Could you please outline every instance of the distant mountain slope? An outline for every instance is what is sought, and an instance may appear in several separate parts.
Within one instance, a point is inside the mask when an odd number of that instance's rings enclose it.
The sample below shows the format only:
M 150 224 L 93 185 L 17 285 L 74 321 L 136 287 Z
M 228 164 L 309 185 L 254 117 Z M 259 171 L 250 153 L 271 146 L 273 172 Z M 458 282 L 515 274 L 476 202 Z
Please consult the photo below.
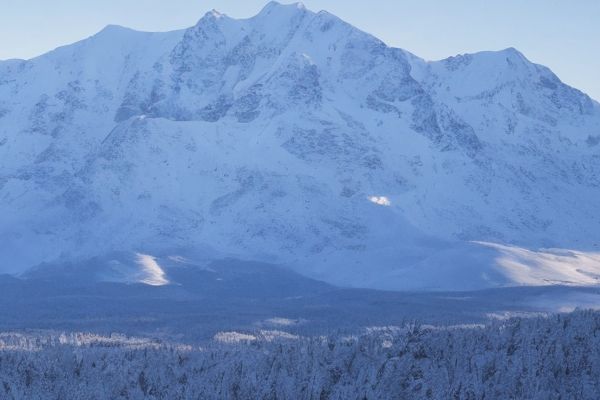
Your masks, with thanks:
M 73 262 L 125 252 L 159 256 L 189 254 L 215 259 L 227 256 L 286 264 L 310 276 L 345 285 L 400 289 L 471 289 L 518 284 L 596 284 L 600 275 L 599 249 L 600 219 L 596 206 L 600 193 L 600 105 L 582 93 L 562 83 L 549 69 L 532 63 L 515 49 L 458 56 L 429 63 L 403 50 L 391 47 L 326 12 L 313 13 L 299 4 L 285 5 L 271 2 L 253 19 L 235 20 L 215 11 L 207 13 L 193 28 L 169 33 L 142 33 L 111 25 L 93 37 L 30 60 L 0 62 L 0 242 L 0 271 L 22 271 L 43 262 Z M 576 252 L 538 251 L 542 247 L 572 249 Z

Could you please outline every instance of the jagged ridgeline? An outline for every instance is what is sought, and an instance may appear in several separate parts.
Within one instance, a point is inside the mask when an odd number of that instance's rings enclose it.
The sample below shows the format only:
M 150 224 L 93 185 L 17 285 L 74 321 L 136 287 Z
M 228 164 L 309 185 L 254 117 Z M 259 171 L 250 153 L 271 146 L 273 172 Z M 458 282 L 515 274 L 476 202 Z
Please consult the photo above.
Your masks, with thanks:
M 0 334 L 0 397 L 7 399 L 81 398 L 122 399 L 337 399 L 341 400 L 386 399 L 549 399 L 553 398 L 596 399 L 600 388 L 600 318 L 598 312 L 576 312 L 568 315 L 498 322 L 485 327 L 430 328 L 417 325 L 371 329 L 359 335 L 305 338 L 274 331 L 249 333 L 223 332 L 216 335 L 213 342 L 198 346 L 172 344 L 115 335 L 105 337 L 89 334 L 34 335 Z
M 211 11 L 189 30 L 149 34 L 111 25 L 90 38 L 29 60 L 9 60 L 0 63 L 0 272 L 20 272 L 43 263 L 89 265 L 88 261 L 104 259 L 109 276 L 118 264 L 131 273 L 122 280 L 167 285 L 171 280 L 159 260 L 199 260 L 229 257 L 283 264 L 334 284 L 397 289 L 475 289 L 507 285 L 596 284 L 600 271 L 598 252 L 600 180 L 600 105 L 581 92 L 562 83 L 548 68 L 533 63 L 515 49 L 462 55 L 431 63 L 385 43 L 326 12 L 313 12 L 300 5 L 268 4 L 256 17 L 239 20 Z

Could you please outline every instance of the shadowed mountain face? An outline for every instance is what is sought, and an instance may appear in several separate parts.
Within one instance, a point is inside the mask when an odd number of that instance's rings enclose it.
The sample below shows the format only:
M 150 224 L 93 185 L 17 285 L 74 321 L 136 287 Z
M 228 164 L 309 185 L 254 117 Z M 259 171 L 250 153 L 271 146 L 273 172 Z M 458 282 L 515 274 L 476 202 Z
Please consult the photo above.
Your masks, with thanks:
M 300 5 L 268 4 L 258 16 L 240 21 L 212 11 L 188 30 L 165 33 L 144 33 L 110 25 L 95 36 L 28 61 L 12 60 L 0 64 L 0 271 L 19 272 L 43 263 L 82 265 L 81 260 L 103 260 L 103 274 L 153 285 L 169 283 L 157 256 L 201 260 L 227 257 L 281 263 L 309 276 L 344 285 L 399 289 L 474 289 L 518 284 L 537 285 L 559 284 L 595 285 L 600 275 L 600 217 L 595 208 L 600 194 L 600 105 L 581 92 L 562 83 L 549 69 L 532 63 L 514 49 L 457 56 L 430 63 L 402 50 L 391 47 L 326 12 L 313 13 Z

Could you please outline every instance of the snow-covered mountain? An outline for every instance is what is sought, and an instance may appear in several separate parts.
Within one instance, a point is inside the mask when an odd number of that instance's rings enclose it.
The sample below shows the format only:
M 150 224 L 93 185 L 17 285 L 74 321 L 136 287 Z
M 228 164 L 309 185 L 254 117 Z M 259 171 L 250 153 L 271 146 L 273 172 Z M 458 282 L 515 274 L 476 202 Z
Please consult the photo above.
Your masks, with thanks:
M 0 61 L 0 272 L 18 272 L 43 263 L 81 262 L 117 253 L 137 254 L 135 263 L 166 282 L 155 257 L 210 259 L 225 257 L 281 263 L 316 278 L 343 285 L 401 289 L 471 289 L 517 284 L 598 284 L 600 277 L 600 216 L 596 210 L 600 191 L 600 105 L 581 92 L 562 83 L 548 68 L 532 63 L 515 49 L 462 55 L 431 63 L 383 42 L 328 13 L 310 11 L 300 4 L 284 5 L 271 2 L 255 17 L 238 21 L 212 10 L 188 30 L 149 34 L 111 25 L 92 37 L 33 59 Z

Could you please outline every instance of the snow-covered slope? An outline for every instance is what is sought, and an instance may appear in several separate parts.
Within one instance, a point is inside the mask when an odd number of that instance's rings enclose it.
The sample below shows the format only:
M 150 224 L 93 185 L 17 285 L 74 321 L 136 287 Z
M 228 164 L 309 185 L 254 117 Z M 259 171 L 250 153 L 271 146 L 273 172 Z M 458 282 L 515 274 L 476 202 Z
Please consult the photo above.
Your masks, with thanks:
M 390 47 L 326 12 L 313 13 L 300 4 L 286 5 L 271 2 L 256 17 L 237 21 L 215 11 L 207 13 L 193 28 L 169 33 L 142 33 L 111 25 L 93 37 L 28 61 L 10 60 L 0 64 L 0 271 L 19 272 L 43 262 L 77 262 L 118 252 L 156 256 L 194 255 L 203 259 L 232 257 L 282 263 L 311 276 L 339 284 L 400 289 L 466 289 L 518 284 L 596 284 L 600 275 L 599 248 L 600 220 L 595 203 L 600 194 L 600 105 L 582 93 L 563 84 L 549 69 L 532 63 L 515 49 L 458 56 L 430 63 L 402 50 Z M 525 255 L 517 263 L 503 262 L 509 252 Z M 560 262 L 546 255 L 556 253 L 538 248 L 561 249 Z

